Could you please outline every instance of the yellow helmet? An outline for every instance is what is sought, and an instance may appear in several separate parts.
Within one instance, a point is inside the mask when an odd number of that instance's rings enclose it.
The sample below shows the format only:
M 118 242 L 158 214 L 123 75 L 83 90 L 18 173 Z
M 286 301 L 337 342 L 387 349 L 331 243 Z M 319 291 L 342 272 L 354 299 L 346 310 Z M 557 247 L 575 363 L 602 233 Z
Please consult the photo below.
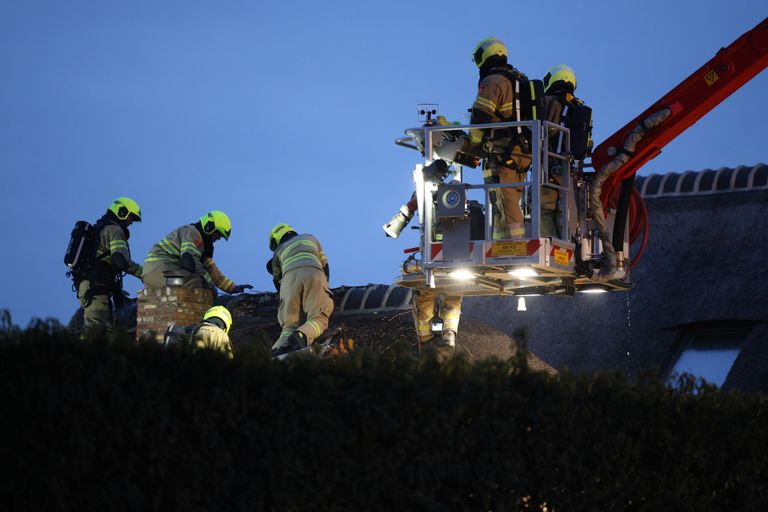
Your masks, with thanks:
M 226 307 L 222 306 L 214 306 L 206 311 L 203 317 L 203 320 L 206 320 L 210 318 L 219 318 L 224 322 L 225 326 L 225 332 L 228 333 L 230 329 L 232 322 L 232 317 L 230 311 Z
M 494 37 L 489 37 L 478 43 L 473 52 L 473 60 L 478 68 L 482 67 L 489 57 L 498 56 L 508 57 L 508 50 L 502 41 Z
M 561 82 L 565 84 L 571 84 L 573 93 L 576 89 L 576 75 L 572 68 L 566 65 L 562 64 L 553 67 L 548 71 L 543 80 L 545 88 L 545 92 L 548 92 L 551 87 L 556 83 Z
M 200 223 L 205 234 L 210 235 L 217 231 L 227 240 L 229 239 L 231 232 L 231 222 L 228 216 L 223 212 L 214 210 L 200 217 Z
M 114 200 L 107 210 L 111 211 L 118 219 L 123 221 L 129 218 L 130 215 L 134 215 L 134 221 L 141 222 L 141 210 L 138 204 L 130 198 L 126 197 L 121 197 Z
M 274 251 L 280 243 L 281 240 L 287 233 L 292 232 L 296 233 L 296 230 L 288 224 L 277 224 L 271 231 L 269 237 L 269 244 L 270 250 Z

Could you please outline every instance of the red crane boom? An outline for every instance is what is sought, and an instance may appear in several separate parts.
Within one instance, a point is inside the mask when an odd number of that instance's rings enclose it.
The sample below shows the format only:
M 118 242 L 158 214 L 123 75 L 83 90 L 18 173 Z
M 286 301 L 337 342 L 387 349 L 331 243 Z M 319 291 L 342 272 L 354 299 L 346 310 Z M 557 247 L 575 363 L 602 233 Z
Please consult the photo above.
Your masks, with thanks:
M 592 161 L 595 171 L 599 174 L 605 165 L 611 161 L 618 152 L 622 152 L 630 158 L 606 179 L 600 196 L 604 207 L 608 207 L 608 200 L 623 181 L 631 177 L 648 161 L 658 155 L 663 147 L 768 66 L 768 17 L 744 34 L 726 48 L 722 48 L 714 57 L 647 109 L 599 145 L 593 152 Z M 670 109 L 671 115 L 655 127 L 649 128 L 631 152 L 622 149 L 630 135 L 641 123 L 665 109 Z

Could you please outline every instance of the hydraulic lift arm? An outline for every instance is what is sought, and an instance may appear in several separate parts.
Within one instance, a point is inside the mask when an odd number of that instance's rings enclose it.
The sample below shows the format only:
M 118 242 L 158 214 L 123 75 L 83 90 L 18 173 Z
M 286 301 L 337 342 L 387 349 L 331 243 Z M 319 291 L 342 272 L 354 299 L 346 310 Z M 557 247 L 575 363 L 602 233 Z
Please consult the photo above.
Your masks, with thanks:
M 662 148 L 768 66 L 768 17 L 744 34 L 726 48 L 722 48 L 713 58 L 638 116 L 599 145 L 593 152 L 592 161 L 596 174 L 609 173 L 603 179 L 600 196 L 603 207 L 607 207 L 614 190 L 633 176 L 647 162 L 659 154 Z M 610 164 L 618 158 L 618 166 Z M 633 150 L 627 149 L 628 144 Z
M 531 293 L 565 293 L 590 290 L 629 289 L 629 270 L 639 261 L 642 245 L 633 260 L 628 262 L 632 242 L 646 226 L 644 204 L 634 186 L 634 175 L 645 163 L 660 153 L 667 144 L 768 66 L 768 22 L 768 17 L 727 47 L 722 49 L 708 62 L 598 146 L 592 154 L 593 173 L 578 173 L 579 187 L 563 187 L 571 196 L 566 204 L 574 207 L 575 215 L 562 217 L 571 230 L 566 238 L 542 236 L 539 224 L 540 197 L 539 176 L 548 171 L 548 159 L 541 150 L 547 142 L 535 137 L 532 180 L 521 183 L 532 191 L 531 238 L 495 240 L 492 236 L 490 186 L 458 183 L 441 184 L 424 180 L 423 165 L 414 170 L 415 188 L 432 201 L 439 195 L 435 208 L 419 208 L 422 238 L 421 261 L 411 257 L 404 263 L 402 279 L 398 283 L 415 289 L 436 288 L 460 295 L 499 295 Z M 448 129 L 472 129 L 470 125 L 447 128 L 440 126 L 407 130 L 408 139 L 398 139 L 395 143 L 422 150 L 429 165 L 434 152 L 432 135 Z M 467 206 L 466 193 L 467 189 L 482 189 L 485 193 L 485 217 L 480 219 L 485 234 L 473 235 L 472 215 Z M 433 218 L 438 206 L 442 209 L 442 242 L 436 243 L 432 238 Z M 531 130 L 544 134 L 539 120 L 506 124 L 531 123 Z M 472 277 L 463 283 L 458 275 L 462 269 Z M 535 276 L 517 276 L 517 270 L 533 271 Z M 447 201 L 449 197 L 457 196 L 459 201 Z M 648 232 L 646 228 L 642 246 L 646 242 Z

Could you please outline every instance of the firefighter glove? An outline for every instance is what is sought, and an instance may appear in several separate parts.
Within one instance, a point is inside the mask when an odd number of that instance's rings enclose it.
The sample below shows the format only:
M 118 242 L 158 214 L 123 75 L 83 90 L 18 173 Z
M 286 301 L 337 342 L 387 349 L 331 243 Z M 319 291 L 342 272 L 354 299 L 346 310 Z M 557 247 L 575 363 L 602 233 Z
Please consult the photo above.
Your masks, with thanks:
M 464 138 L 462 147 L 458 152 L 468 155 L 474 159 L 478 160 L 486 157 L 486 152 L 483 147 L 482 141 L 478 140 L 473 142 L 469 135 Z M 475 168 L 480 162 L 475 162 Z
M 248 284 L 240 284 L 242 285 L 238 285 L 233 288 L 232 293 L 241 293 L 248 289 L 252 289 L 253 287 L 252 285 Z

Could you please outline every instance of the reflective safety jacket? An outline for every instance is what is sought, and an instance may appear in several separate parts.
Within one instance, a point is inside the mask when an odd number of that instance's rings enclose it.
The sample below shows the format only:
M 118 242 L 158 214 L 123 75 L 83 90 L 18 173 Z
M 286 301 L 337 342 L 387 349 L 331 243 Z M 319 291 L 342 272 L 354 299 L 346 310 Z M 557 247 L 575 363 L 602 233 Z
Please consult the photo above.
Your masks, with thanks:
M 479 124 L 518 120 L 514 116 L 516 104 L 519 110 L 519 102 L 515 95 L 512 83 L 508 78 L 501 74 L 492 73 L 483 78 L 478 85 L 478 93 L 472 107 L 471 124 Z M 479 129 L 470 129 L 470 140 L 473 146 L 482 142 L 484 131 Z
M 109 222 L 102 227 L 99 234 L 98 246 L 96 250 L 95 261 L 91 268 L 86 273 L 86 278 L 94 281 L 112 283 L 115 275 L 122 271 L 114 265 L 112 259 L 114 255 L 120 254 L 128 264 L 127 272 L 140 278 L 142 271 L 142 266 L 131 260 L 130 250 L 127 241 L 128 235 L 125 229 L 116 223 Z
M 169 271 L 176 271 L 182 269 L 181 259 L 184 254 L 191 255 L 195 263 L 195 273 L 200 275 L 212 288 L 215 286 L 228 293 L 232 292 L 236 286 L 234 282 L 227 278 L 218 268 L 212 258 L 212 247 L 206 251 L 202 233 L 192 224 L 182 226 L 169 234 L 152 247 L 145 259 L 146 270 L 160 266 Z
M 327 271 L 328 262 L 320 244 L 319 240 L 310 234 L 301 234 L 293 237 L 282 243 L 276 248 L 272 261 L 273 278 L 279 282 L 287 272 L 296 268 L 305 267 L 315 267 L 322 271 Z

